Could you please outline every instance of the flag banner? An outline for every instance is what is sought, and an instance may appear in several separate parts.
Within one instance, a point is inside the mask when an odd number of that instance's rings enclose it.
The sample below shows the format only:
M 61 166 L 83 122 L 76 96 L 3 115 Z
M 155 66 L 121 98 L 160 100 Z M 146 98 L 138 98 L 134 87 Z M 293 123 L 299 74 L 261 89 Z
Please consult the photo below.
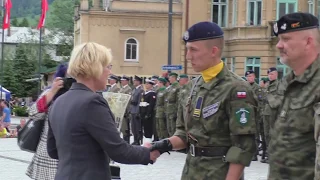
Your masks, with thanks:
M 40 28 L 44 27 L 45 24 L 46 14 L 49 9 L 48 7 L 48 3 L 47 0 L 42 0 L 41 9 L 41 14 L 37 28 L 38 29 L 42 29 Z
M 109 107 L 110 107 L 111 111 L 115 117 L 115 120 L 116 126 L 119 132 L 120 132 L 121 125 L 126 111 L 128 105 L 131 98 L 131 95 L 119 93 L 105 92 L 101 93 L 108 103 Z
M 4 5 L 5 11 L 5 13 L 3 19 L 3 29 L 8 29 L 10 26 L 10 17 L 12 5 L 11 0 L 6 0 Z

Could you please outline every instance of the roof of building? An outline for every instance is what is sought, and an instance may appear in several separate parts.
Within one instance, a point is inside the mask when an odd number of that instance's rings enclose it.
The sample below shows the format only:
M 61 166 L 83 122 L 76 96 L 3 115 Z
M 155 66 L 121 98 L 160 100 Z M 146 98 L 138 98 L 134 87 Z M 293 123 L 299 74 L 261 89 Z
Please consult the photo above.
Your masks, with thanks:
M 39 32 L 39 30 L 28 27 L 11 27 L 9 33 L 10 31 L 10 36 L 8 36 L 8 30 L 7 28 L 4 32 L 4 42 L 7 43 L 14 43 L 12 44 L 21 43 L 39 43 L 40 30 Z M 60 44 L 61 40 L 64 39 L 68 38 L 72 38 L 73 37 L 64 36 L 62 32 L 60 33 L 54 32 L 54 35 L 51 30 L 47 29 L 44 30 L 43 38 L 46 43 L 51 44 Z M 2 36 L 2 31 L 0 31 L 0 35 Z

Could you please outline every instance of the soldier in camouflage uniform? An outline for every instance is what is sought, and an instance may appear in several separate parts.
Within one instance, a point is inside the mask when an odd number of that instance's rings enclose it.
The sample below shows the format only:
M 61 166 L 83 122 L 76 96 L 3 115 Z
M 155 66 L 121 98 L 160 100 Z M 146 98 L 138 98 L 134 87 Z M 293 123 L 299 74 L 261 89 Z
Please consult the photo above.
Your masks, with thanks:
M 123 135 L 123 139 L 127 142 L 130 143 L 130 117 L 129 108 L 130 104 L 128 104 L 128 108 L 127 106 L 126 110 L 122 123 L 121 129 L 120 129 Z M 130 78 L 124 75 L 121 79 L 121 84 L 122 86 L 119 92 L 120 93 L 131 95 L 132 94 L 132 90 L 130 86 L 128 85 Z
M 273 128 L 273 125 L 276 119 L 276 112 L 272 112 L 269 101 L 268 102 L 268 97 L 273 97 L 273 98 L 277 96 L 277 92 L 276 89 L 278 85 L 278 73 L 276 68 L 274 67 L 270 67 L 267 72 L 269 80 L 267 84 L 266 85 L 265 95 L 266 97 L 264 100 L 264 108 L 262 113 L 263 119 L 263 123 L 265 138 L 267 150 L 268 150 L 268 148 L 270 140 L 270 129 Z M 268 163 L 268 158 L 265 158 L 267 159 L 260 161 L 263 163 Z
M 319 160 L 316 152 L 320 153 L 319 144 L 319 125 L 320 109 L 319 105 L 320 99 L 320 82 L 319 29 L 319 20 L 312 14 L 299 12 L 285 15 L 278 20 L 274 26 L 274 32 L 279 40 L 276 46 L 280 52 L 281 62 L 293 70 L 280 80 L 276 89 L 276 95 L 267 97 L 272 112 L 276 114 L 276 119 L 273 126 L 270 130 L 269 159 L 269 175 L 268 180 L 320 180 L 320 171 Z
M 152 90 L 157 93 L 159 88 L 158 81 L 159 83 L 158 78 L 159 80 L 159 76 L 155 75 L 153 76 L 152 76 L 151 80 L 155 82 L 155 85 L 154 85 Z
M 108 91 L 109 92 L 118 93 L 120 89 L 117 85 L 117 81 L 119 80 L 117 76 L 113 75 L 110 75 L 108 79 L 109 81 L 110 86 L 111 86 Z
M 265 107 L 266 97 L 266 83 L 268 80 L 268 78 L 261 78 L 260 83 L 261 92 L 260 97 L 261 95 L 261 101 L 258 102 L 259 104 L 260 119 L 259 120 L 259 129 L 261 137 L 262 153 L 261 162 L 263 163 L 267 162 L 266 155 L 267 157 L 267 147 L 265 135 L 264 131 L 263 116 L 263 112 Z
M 166 86 L 165 87 L 166 82 L 167 82 L 165 78 L 159 78 L 158 81 L 158 87 L 159 87 L 156 100 L 156 104 L 155 108 L 156 114 L 156 129 L 159 139 L 169 138 L 167 137 L 169 137 L 167 129 L 167 125 L 166 125 L 164 108 L 165 104 L 165 100 Z
M 171 136 L 174 134 L 176 127 L 177 112 L 178 102 L 179 88 L 179 84 L 177 81 L 178 74 L 174 73 L 170 73 L 169 76 L 169 80 L 171 85 L 168 87 L 165 98 L 167 98 L 165 100 L 166 112 L 165 110 L 166 115 L 167 129 L 170 137 Z
M 216 24 L 211 22 L 201 22 L 190 27 L 183 37 L 187 47 L 187 54 L 186 59 L 191 61 L 194 72 L 201 72 L 202 75 L 192 80 L 187 86 L 187 95 L 179 105 L 178 111 L 177 126 L 174 136 L 164 140 L 153 143 L 151 150 L 158 150 L 162 153 L 173 149 L 177 150 L 185 148 L 189 149 L 181 179 L 184 180 L 209 180 L 240 179 L 245 166 L 249 166 L 256 149 L 254 137 L 256 129 L 255 118 L 255 111 L 256 102 L 252 91 L 247 82 L 243 81 L 240 77 L 229 71 L 221 60 L 224 41 L 222 29 Z
M 256 79 L 255 72 L 252 70 L 247 70 L 245 74 L 246 79 L 250 85 L 253 91 L 258 105 L 260 104 L 262 90 L 259 85 L 255 82 L 255 77 Z M 259 153 L 260 135 L 261 134 L 259 126 L 260 112 L 258 111 L 256 113 L 256 126 L 257 124 L 256 131 L 255 139 L 256 141 L 256 153 L 253 158 L 252 161 L 257 161 L 258 159 L 257 157 Z M 259 110 L 261 108 L 257 107 L 256 109 Z

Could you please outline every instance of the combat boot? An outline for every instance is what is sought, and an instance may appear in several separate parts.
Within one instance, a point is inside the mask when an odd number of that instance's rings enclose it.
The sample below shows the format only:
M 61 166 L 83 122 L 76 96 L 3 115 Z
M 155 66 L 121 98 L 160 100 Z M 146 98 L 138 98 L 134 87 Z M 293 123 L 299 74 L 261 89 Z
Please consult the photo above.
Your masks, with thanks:
M 124 139 L 129 145 L 130 143 L 130 136 L 124 136 L 123 140 Z

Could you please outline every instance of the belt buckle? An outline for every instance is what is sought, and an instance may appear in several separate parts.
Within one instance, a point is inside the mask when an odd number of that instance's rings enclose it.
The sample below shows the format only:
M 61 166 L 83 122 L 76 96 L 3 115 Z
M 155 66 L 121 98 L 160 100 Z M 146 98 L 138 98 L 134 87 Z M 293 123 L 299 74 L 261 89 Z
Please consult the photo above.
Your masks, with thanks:
M 195 157 L 195 146 L 192 144 L 190 144 L 190 149 L 189 147 L 190 151 L 189 149 L 191 156 Z

